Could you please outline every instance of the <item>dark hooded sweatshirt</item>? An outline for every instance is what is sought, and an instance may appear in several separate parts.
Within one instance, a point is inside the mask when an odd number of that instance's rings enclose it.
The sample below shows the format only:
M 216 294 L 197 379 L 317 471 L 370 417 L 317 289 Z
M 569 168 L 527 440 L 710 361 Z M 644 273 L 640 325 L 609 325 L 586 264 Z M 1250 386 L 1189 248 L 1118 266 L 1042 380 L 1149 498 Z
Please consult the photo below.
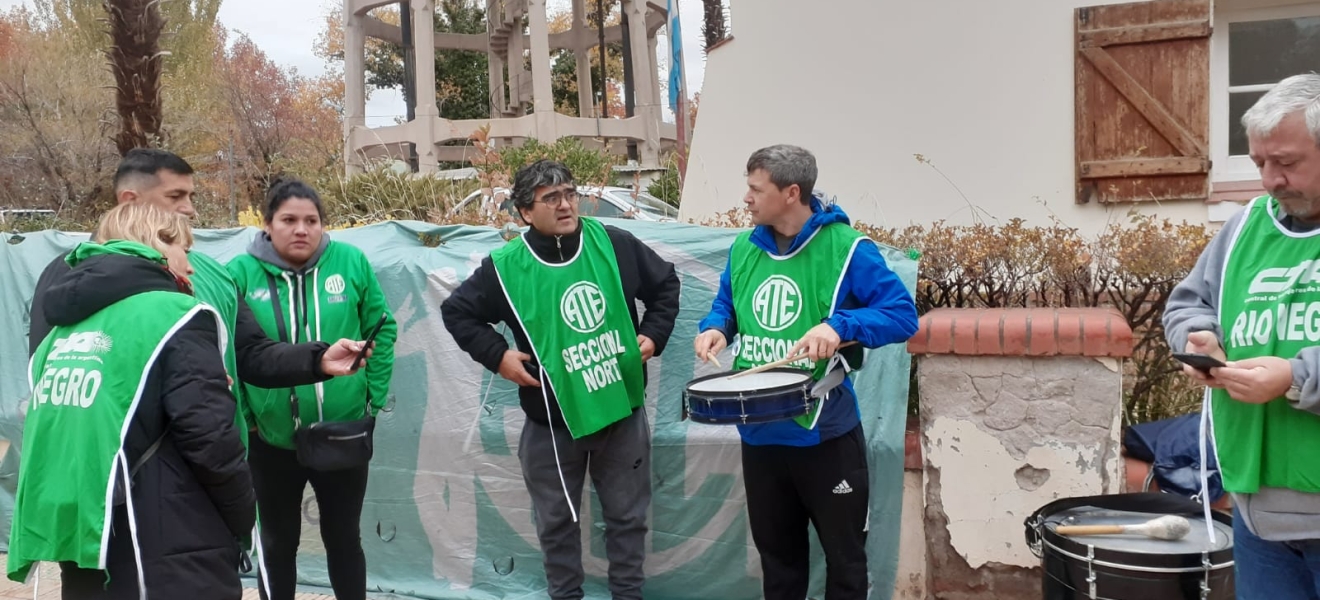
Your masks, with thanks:
M 524 353 L 532 354 L 530 344 L 503 292 L 490 256 L 484 258 L 480 266 L 443 304 L 441 310 L 444 324 L 461 348 L 475 360 L 494 373 L 498 373 L 500 364 L 509 347 L 505 337 L 491 327 L 492 323 L 504 322 L 512 332 L 517 348 Z M 660 356 L 668 342 L 678 315 L 681 287 L 675 268 L 629 232 L 607 224 L 605 228 L 616 256 L 623 291 L 636 332 L 651 339 L 655 345 L 655 356 Z M 547 263 L 562 264 L 577 253 L 581 238 L 581 224 L 575 233 L 561 236 L 544 235 L 531 227 L 524 238 L 530 250 Z M 523 386 L 519 388 L 520 403 L 528 419 L 543 424 L 552 423 L 557 427 L 566 427 L 554 393 L 548 391 L 550 410 L 549 415 L 539 387 Z M 637 306 L 638 299 L 645 305 L 644 315 L 639 320 Z
M 137 465 L 155 440 L 162 440 L 156 452 L 144 461 L 133 479 L 133 496 L 144 575 L 151 598 L 239 598 L 242 586 L 237 574 L 242 553 L 239 540 L 249 538 L 255 522 L 255 497 L 241 439 L 235 428 L 236 403 L 227 384 L 214 318 L 204 313 L 196 316 L 167 342 L 149 372 L 140 405 L 128 427 L 123 451 L 130 465 Z M 162 266 L 145 259 L 118 254 L 91 257 L 52 281 L 44 310 L 52 326 L 73 325 L 125 298 L 148 291 L 178 291 L 175 280 Z M 136 563 L 124 504 L 116 507 L 107 557 L 110 586 L 95 598 L 138 598 Z M 105 582 L 106 573 L 80 570 L 71 574 L 75 579 Z

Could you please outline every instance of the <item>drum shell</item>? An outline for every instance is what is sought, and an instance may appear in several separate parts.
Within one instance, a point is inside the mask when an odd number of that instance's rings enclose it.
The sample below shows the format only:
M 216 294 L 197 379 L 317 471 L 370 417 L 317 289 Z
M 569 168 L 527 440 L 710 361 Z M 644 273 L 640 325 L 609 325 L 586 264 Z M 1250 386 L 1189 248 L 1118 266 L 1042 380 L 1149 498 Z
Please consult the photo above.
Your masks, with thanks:
M 1095 565 L 1097 599 L 1114 600 L 1200 600 L 1204 573 L 1200 570 L 1174 574 L 1141 572 Z M 1066 556 L 1053 547 L 1044 546 L 1042 561 L 1042 600 L 1090 600 L 1088 579 L 1090 572 L 1085 561 Z M 1210 592 L 1206 600 L 1234 600 L 1235 594 L 1233 566 L 1229 566 L 1211 570 L 1209 578 Z
M 1060 500 L 1041 509 L 1028 520 L 1028 540 L 1042 561 L 1042 599 L 1047 600 L 1092 599 L 1088 578 L 1094 573 L 1097 599 L 1113 600 L 1182 599 L 1234 600 L 1235 588 L 1232 547 L 1201 553 L 1153 554 L 1128 552 L 1101 547 L 1091 548 L 1079 538 L 1058 535 L 1045 526 L 1036 527 L 1033 521 L 1043 523 L 1044 519 L 1073 506 L 1087 505 L 1118 510 L 1136 510 L 1167 514 L 1186 514 L 1191 518 L 1200 514 L 1200 504 L 1180 496 L 1158 493 L 1143 493 Z M 1211 514 L 1214 520 L 1231 526 L 1231 516 L 1216 512 Z M 1202 597 L 1202 586 L 1207 580 L 1207 570 L 1209 593 Z M 1198 520 L 1193 526 L 1204 526 L 1204 521 Z M 1203 563 L 1207 558 L 1211 566 L 1208 570 Z
M 727 377 L 736 373 L 731 371 L 701 378 L 689 382 L 683 393 L 684 412 L 695 422 L 720 425 L 765 423 L 791 419 L 808 413 L 820 402 L 811 396 L 810 391 L 813 381 L 807 379 L 803 383 L 773 387 L 751 391 L 711 391 L 699 392 L 691 390 L 692 384 L 720 377 Z M 777 368 L 765 372 L 803 373 L 800 369 Z

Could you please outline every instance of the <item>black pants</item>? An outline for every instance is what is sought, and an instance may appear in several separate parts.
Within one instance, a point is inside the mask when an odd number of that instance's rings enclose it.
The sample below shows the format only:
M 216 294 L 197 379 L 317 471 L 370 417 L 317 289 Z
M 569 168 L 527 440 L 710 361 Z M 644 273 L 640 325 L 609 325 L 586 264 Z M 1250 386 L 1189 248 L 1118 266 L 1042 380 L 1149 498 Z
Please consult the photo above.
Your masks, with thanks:
M 769 600 L 803 600 L 808 594 L 810 548 L 808 526 L 814 524 L 825 554 L 827 570 L 826 600 L 851 600 L 867 598 L 868 578 L 865 544 L 869 512 L 869 479 L 863 432 L 860 424 L 847 434 L 811 447 L 741 445 L 749 520 L 754 542 L 761 557 L 764 599 Z
M 269 585 L 271 596 L 267 597 L 264 585 L 260 585 L 262 600 L 293 600 L 297 583 L 296 556 L 301 534 L 303 497 L 306 484 L 311 482 L 319 511 L 320 531 L 327 558 L 327 569 L 336 600 L 364 600 L 366 589 L 366 565 L 360 537 L 360 521 L 367 484 L 369 467 L 330 472 L 319 472 L 305 468 L 298 462 L 295 451 L 274 447 L 253 434 L 250 438 L 249 460 L 259 511 L 262 555 L 260 561 L 263 582 Z

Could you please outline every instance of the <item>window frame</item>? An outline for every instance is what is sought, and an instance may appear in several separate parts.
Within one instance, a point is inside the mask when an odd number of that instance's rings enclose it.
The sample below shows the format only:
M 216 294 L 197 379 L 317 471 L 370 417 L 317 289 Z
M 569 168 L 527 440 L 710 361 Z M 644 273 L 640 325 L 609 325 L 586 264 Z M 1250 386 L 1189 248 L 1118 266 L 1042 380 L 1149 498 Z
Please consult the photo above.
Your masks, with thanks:
M 1232 23 L 1311 17 L 1320 17 L 1320 3 L 1310 2 L 1298 4 L 1263 6 L 1212 10 L 1212 34 L 1210 40 L 1210 122 L 1211 183 L 1258 181 L 1260 177 L 1256 166 L 1247 155 L 1229 155 L 1229 93 L 1234 92 L 1267 91 L 1276 84 L 1263 84 L 1229 87 L 1229 28 Z

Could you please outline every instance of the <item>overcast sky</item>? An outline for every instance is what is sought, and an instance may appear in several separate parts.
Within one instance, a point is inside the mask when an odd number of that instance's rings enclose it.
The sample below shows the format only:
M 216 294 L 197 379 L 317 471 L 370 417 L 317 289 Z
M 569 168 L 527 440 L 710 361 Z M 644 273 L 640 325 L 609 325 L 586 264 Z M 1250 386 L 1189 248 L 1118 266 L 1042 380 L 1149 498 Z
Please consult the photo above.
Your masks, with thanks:
M 224 0 L 218 18 L 227 28 L 247 33 L 278 65 L 295 68 L 304 75 L 320 75 L 324 70 L 325 64 L 314 54 L 313 46 L 323 24 L 323 15 L 329 12 L 330 7 L 340 3 L 333 0 Z M 700 90 L 704 69 L 700 48 L 702 9 L 700 0 L 679 0 L 685 56 L 686 78 L 690 95 Z M 391 124 L 396 116 L 401 117 L 404 112 L 401 92 L 393 90 L 373 90 L 367 105 L 368 124 L 374 126 Z M 662 80 L 667 81 L 668 41 L 662 28 L 658 53 Z M 546 0 L 550 11 L 567 10 L 571 0 Z M 32 5 L 31 0 L 0 0 L 0 10 L 19 5 Z M 666 109 L 666 119 L 673 120 Z

